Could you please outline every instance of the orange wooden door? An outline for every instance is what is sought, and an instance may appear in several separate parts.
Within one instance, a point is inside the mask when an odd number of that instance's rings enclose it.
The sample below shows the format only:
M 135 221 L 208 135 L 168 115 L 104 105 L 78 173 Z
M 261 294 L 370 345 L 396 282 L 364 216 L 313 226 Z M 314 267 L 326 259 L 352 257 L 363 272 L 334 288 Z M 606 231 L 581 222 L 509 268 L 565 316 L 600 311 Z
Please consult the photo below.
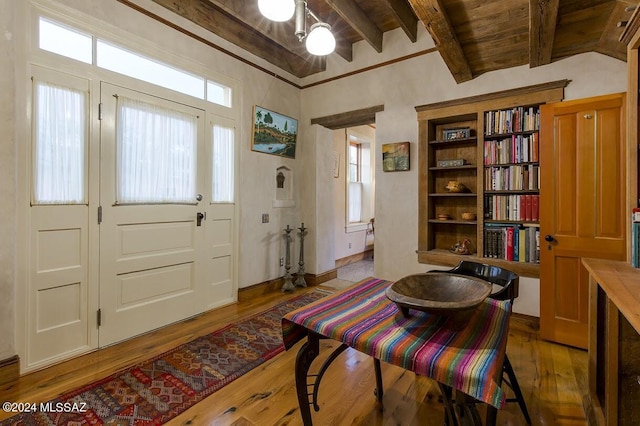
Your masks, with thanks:
M 580 258 L 589 257 L 626 260 L 625 199 L 624 118 L 625 93 L 578 100 L 549 104 L 541 106 L 540 164 L 541 168 L 540 197 L 540 330 L 542 338 L 560 343 L 587 349 L 588 331 L 588 274 Z

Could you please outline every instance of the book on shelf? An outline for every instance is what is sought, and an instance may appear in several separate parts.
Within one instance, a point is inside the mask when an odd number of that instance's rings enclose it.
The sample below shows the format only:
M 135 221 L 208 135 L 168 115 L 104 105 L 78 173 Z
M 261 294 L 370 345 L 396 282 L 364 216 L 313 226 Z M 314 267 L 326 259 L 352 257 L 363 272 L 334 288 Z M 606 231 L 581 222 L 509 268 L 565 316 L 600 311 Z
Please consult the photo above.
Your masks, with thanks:
M 631 228 L 631 265 L 636 268 L 640 268 L 640 208 L 633 208 L 631 217 L 632 221 Z
M 526 132 L 539 130 L 540 121 L 540 113 L 539 108 L 534 106 L 526 107 L 519 106 L 508 110 L 501 110 L 487 111 L 485 114 L 485 136 L 498 135 L 508 133 Z
M 502 223 L 486 223 L 483 232 L 483 257 L 518 262 L 535 263 L 539 263 L 540 250 L 539 245 L 539 226 L 527 226 Z
M 529 163 L 538 162 L 538 133 L 513 135 L 510 137 L 505 137 L 499 136 L 495 139 L 488 139 L 484 141 L 483 151 L 484 165 L 506 164 L 513 163 Z
M 484 216 L 485 220 L 507 221 L 530 222 L 537 222 L 539 219 L 539 210 L 540 206 L 539 199 L 539 194 L 489 194 L 484 197 Z

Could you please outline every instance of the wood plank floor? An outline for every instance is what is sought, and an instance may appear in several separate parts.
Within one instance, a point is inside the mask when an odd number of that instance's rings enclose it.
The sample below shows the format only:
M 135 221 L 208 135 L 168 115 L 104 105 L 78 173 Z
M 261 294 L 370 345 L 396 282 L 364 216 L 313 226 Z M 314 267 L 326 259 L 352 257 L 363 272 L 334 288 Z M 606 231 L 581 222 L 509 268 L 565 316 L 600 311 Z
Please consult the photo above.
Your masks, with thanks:
M 320 411 L 312 413 L 315 425 L 443 425 L 443 411 L 437 386 L 431 380 L 383 363 L 384 396 L 382 408 L 376 401 L 373 392 L 375 385 L 372 359 L 352 350 L 347 350 L 332 365 L 325 375 L 319 393 Z M 0 389 L 0 401 L 43 402 L 54 398 L 65 392 L 101 378 L 242 318 L 251 315 L 292 296 L 276 292 L 223 308 L 46 369 L 26 375 Z M 525 396 L 534 425 L 587 425 L 581 402 L 586 390 L 587 353 L 583 351 L 543 341 L 539 337 L 535 320 L 513 316 L 511 324 L 507 351 Z M 183 413 L 168 424 L 174 425 L 301 425 L 294 383 L 293 368 L 299 344 L 291 350 L 279 355 L 233 382 Z M 498 413 L 498 425 L 525 425 L 517 404 L 511 403 Z M 318 365 L 336 343 L 323 340 Z M 0 420 L 9 417 L 7 413 L 0 412 Z

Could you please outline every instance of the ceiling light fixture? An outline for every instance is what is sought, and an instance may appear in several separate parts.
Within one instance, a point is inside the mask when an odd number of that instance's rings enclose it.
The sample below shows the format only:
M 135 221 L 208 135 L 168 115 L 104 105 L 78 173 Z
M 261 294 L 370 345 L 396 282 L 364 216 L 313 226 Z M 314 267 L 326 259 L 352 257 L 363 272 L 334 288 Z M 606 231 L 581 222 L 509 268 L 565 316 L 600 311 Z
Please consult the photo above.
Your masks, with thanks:
M 295 0 L 258 0 L 258 7 L 263 16 L 275 22 L 282 22 L 287 21 L 293 17 L 295 10 Z
M 319 56 L 324 56 L 330 54 L 335 50 L 336 42 L 334 35 L 332 34 L 330 25 L 322 21 L 309 9 L 305 0 L 258 0 L 258 6 L 261 13 L 268 19 L 278 22 L 283 22 L 288 20 L 295 15 L 295 34 L 301 43 L 306 38 L 305 45 L 309 53 Z M 306 28 L 307 14 L 313 18 L 316 22 L 311 26 L 309 34 Z

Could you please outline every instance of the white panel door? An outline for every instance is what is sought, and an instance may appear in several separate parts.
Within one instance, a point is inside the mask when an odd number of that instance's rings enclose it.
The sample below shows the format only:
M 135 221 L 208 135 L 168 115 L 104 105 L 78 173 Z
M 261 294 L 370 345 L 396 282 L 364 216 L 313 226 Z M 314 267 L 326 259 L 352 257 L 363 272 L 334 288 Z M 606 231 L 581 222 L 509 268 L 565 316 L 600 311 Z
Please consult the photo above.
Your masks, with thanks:
M 32 66 L 31 121 L 31 142 L 28 150 L 30 159 L 29 176 L 30 204 L 27 211 L 28 234 L 27 243 L 28 281 L 19 291 L 25 301 L 20 334 L 22 345 L 22 367 L 24 371 L 30 371 L 86 351 L 95 345 L 97 334 L 95 323 L 96 295 L 90 287 L 90 264 L 97 254 L 97 250 L 90 247 L 89 207 L 91 198 L 89 187 L 89 158 L 97 159 L 97 151 L 90 149 L 90 84 L 88 80 L 49 69 Z
M 101 125 L 101 195 L 102 221 L 100 225 L 100 297 L 101 323 L 99 331 L 99 345 L 104 346 L 203 312 L 208 305 L 206 283 L 210 281 L 206 257 L 206 209 L 210 202 L 205 177 L 209 175 L 205 138 L 204 111 L 109 84 L 101 83 L 102 112 Z M 176 130 L 171 128 L 176 118 L 162 117 L 168 111 L 177 114 L 177 121 L 190 121 L 195 126 L 193 156 L 185 154 L 189 146 L 175 142 L 191 130 L 179 131 L 176 137 L 166 137 Z M 132 143 L 151 146 L 153 150 L 130 154 L 126 145 Z M 158 168 L 169 168 L 169 176 L 157 176 Z M 123 115 L 124 110 L 142 114 L 131 117 Z M 155 155 L 162 150 L 169 150 L 167 155 Z M 160 129 L 152 129 L 154 125 L 167 126 Z M 192 178 L 193 185 L 184 184 Z

